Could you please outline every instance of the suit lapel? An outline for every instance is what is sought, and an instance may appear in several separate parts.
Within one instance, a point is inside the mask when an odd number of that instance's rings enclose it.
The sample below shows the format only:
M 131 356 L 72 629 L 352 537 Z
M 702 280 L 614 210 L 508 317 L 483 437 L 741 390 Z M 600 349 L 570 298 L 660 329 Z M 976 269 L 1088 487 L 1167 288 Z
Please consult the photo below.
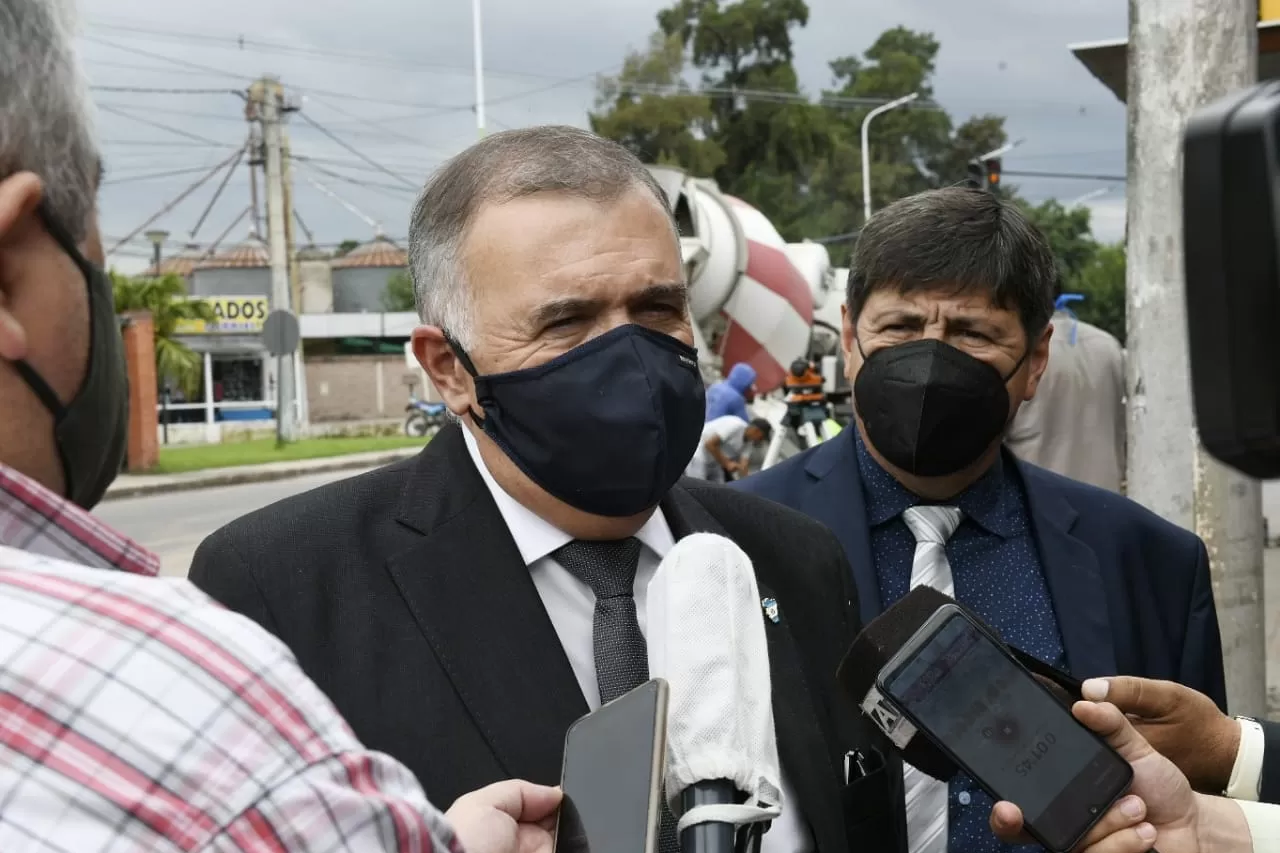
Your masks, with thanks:
M 1069 670 L 1078 678 L 1116 674 L 1116 664 L 1109 612 L 1097 556 L 1090 546 L 1072 533 L 1079 513 L 1054 485 L 1045 471 L 1017 461 L 1017 468 L 1023 479 L 1034 536 L 1065 649 Z M 1006 464 L 1010 464 L 1013 457 L 1006 455 Z
M 799 510 L 824 524 L 835 533 L 842 545 L 852 569 L 858 595 L 861 621 L 865 625 L 881 613 L 882 607 L 878 580 L 871 548 L 866 509 L 853 439 L 853 427 L 849 427 L 837 439 L 823 443 L 811 454 L 805 465 L 805 473 L 811 480 L 811 486 L 805 490 Z
M 815 706 L 804 677 L 800 658 L 784 617 L 778 624 L 765 620 L 765 627 L 769 653 L 773 711 L 780 759 L 784 766 L 788 781 L 794 791 L 815 834 L 818 850 L 839 850 L 846 846 L 838 784 L 821 727 L 813 712 Z M 661 506 L 676 540 L 695 532 L 705 532 L 726 535 L 723 526 L 685 490 L 676 485 Z M 773 596 L 756 574 L 761 599 Z M 786 601 L 777 603 L 785 614 Z
M 560 777 L 564 735 L 570 725 L 589 709 L 531 578 L 495 503 L 468 454 L 458 425 L 442 430 L 421 457 L 421 464 L 407 485 L 400 504 L 399 523 L 423 535 L 415 544 L 391 558 L 387 567 L 439 662 L 507 775 L 555 785 Z M 405 677 L 413 678 L 411 663 L 405 661 Z

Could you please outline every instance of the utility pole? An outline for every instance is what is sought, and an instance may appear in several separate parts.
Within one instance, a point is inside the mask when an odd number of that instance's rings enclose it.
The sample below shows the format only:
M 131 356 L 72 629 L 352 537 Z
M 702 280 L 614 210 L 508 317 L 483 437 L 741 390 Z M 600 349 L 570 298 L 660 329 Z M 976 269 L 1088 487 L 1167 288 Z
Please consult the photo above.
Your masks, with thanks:
M 1185 123 L 1195 108 L 1256 81 L 1258 0 L 1129 0 L 1127 297 L 1128 495 L 1177 525 L 1194 530 L 1206 543 L 1223 644 L 1228 697 L 1231 713 L 1257 716 L 1266 713 L 1265 634 L 1263 627 L 1261 495 L 1258 483 L 1229 470 L 1209 457 L 1200 445 L 1193 420 L 1189 374 L 1182 231 L 1181 140 Z
M 275 78 L 265 76 L 253 86 L 258 100 L 258 118 L 261 124 L 265 151 L 265 186 L 267 221 L 267 235 L 272 283 L 271 309 L 293 310 L 289 266 L 287 194 L 285 189 L 282 122 L 285 109 L 283 88 Z M 280 436 L 285 441 L 297 440 L 299 433 L 296 407 L 297 381 L 294 358 L 280 358 L 277 379 L 281 400 L 277 413 L 280 424 Z

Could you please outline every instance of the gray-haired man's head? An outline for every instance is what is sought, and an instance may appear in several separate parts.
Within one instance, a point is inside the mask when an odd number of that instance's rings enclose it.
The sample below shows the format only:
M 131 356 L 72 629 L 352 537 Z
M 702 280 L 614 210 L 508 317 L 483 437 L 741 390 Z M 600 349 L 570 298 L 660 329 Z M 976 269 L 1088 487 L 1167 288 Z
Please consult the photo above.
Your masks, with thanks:
M 472 379 L 456 350 L 463 350 L 479 374 L 496 374 L 540 365 L 618 326 L 635 323 L 693 344 L 679 241 L 664 192 L 644 165 L 624 147 L 572 127 L 545 126 L 491 135 L 454 158 L 429 181 L 414 211 L 410 227 L 409 257 L 422 325 L 414 334 L 415 354 L 454 414 L 479 411 Z M 482 434 L 476 435 L 487 462 L 501 485 L 529 506 L 543 506 L 550 514 L 568 509 L 538 491 Z
M 61 492 L 64 476 L 54 439 L 51 413 L 17 372 L 20 360 L 41 376 L 62 403 L 75 397 L 85 375 L 89 343 L 89 307 L 84 275 L 45 227 L 45 217 L 57 223 L 92 261 L 103 261 L 96 223 L 95 201 L 101 166 L 88 112 L 87 91 L 73 50 L 71 9 L 60 0 L 0 0 L 0 412 L 0 461 Z

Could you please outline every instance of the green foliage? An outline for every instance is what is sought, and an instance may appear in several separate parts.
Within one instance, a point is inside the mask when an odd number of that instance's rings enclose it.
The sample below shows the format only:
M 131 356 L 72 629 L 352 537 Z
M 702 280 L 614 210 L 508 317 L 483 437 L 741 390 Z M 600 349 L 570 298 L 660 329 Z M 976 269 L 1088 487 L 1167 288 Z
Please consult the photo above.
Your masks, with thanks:
M 381 298 L 384 309 L 389 312 L 402 312 L 415 310 L 415 299 L 412 279 L 407 269 L 400 269 L 391 275 Z
M 153 317 L 157 376 L 177 383 L 190 398 L 198 394 L 202 375 L 202 357 L 176 338 L 176 326 L 182 320 L 200 320 L 211 322 L 216 319 L 211 307 L 203 301 L 189 299 L 185 281 L 180 277 L 172 274 L 159 277 L 131 277 L 110 271 L 116 314 L 140 310 L 149 311 Z
M 855 232 L 863 221 L 861 127 L 871 108 L 915 91 L 920 96 L 912 106 L 883 113 L 869 125 L 870 185 L 873 211 L 909 194 L 965 181 L 970 161 L 1007 143 L 1002 116 L 974 115 L 958 124 L 932 102 L 939 43 L 933 34 L 897 27 L 884 31 L 861 56 L 842 56 L 829 62 L 833 81 L 818 99 L 804 96 L 795 73 L 793 33 L 809 22 L 806 0 L 677 0 L 657 15 L 658 29 L 644 50 L 630 54 L 618 76 L 600 78 L 591 124 L 596 132 L 623 144 L 647 162 L 680 167 L 697 176 L 714 178 L 721 189 L 759 208 L 789 241 Z M 1020 204 L 1044 231 L 1062 265 L 1064 289 L 1087 294 L 1086 302 L 1076 304 L 1079 315 L 1124 339 L 1123 247 L 1099 246 L 1091 235 L 1088 209 L 1065 210 L 1056 200 L 1033 207 L 1017 200 L 1016 189 L 1004 185 L 998 192 Z M 853 244 L 848 241 L 829 245 L 834 264 L 845 263 Z M 702 77 L 696 89 L 686 82 L 696 74 Z
M 1123 343 L 1125 339 L 1125 280 L 1126 258 L 1123 244 L 1108 245 L 1097 243 L 1091 234 L 1089 209 L 1082 207 L 1067 209 L 1054 199 L 1033 207 L 1019 202 L 1029 217 L 1044 233 L 1060 265 L 1062 292 L 1082 294 L 1084 299 L 1070 306 L 1080 319 L 1106 330 Z
M 337 247 L 334 253 L 334 257 L 342 257 L 361 245 L 360 241 L 349 239 L 344 239 Z
M 1108 331 L 1124 344 L 1126 331 L 1126 294 L 1125 290 L 1126 256 L 1123 244 L 1105 245 L 1097 246 L 1094 256 L 1084 265 L 1071 285 L 1072 291 L 1084 294 L 1086 299 L 1072 306 L 1079 318 Z

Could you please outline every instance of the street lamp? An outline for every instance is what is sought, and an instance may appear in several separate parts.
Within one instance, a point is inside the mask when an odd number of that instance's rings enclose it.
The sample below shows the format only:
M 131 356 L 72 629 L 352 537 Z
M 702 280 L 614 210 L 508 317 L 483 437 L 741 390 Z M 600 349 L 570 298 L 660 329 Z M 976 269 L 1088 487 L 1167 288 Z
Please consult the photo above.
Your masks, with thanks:
M 162 245 L 169 235 L 169 232 L 162 230 L 151 230 L 144 233 L 145 237 L 153 244 L 153 275 L 159 276 L 160 272 L 161 255 Z
M 1071 209 L 1085 204 L 1089 201 L 1107 194 L 1114 188 L 1112 187 L 1102 187 L 1082 195 L 1070 201 L 1066 205 L 1067 209 Z
M 864 221 L 870 219 L 872 211 L 870 180 L 870 166 L 868 133 L 871 120 L 883 113 L 905 105 L 918 98 L 919 93 L 913 93 L 891 101 L 871 110 L 864 119 L 861 126 L 861 148 L 863 179 L 864 211 Z

